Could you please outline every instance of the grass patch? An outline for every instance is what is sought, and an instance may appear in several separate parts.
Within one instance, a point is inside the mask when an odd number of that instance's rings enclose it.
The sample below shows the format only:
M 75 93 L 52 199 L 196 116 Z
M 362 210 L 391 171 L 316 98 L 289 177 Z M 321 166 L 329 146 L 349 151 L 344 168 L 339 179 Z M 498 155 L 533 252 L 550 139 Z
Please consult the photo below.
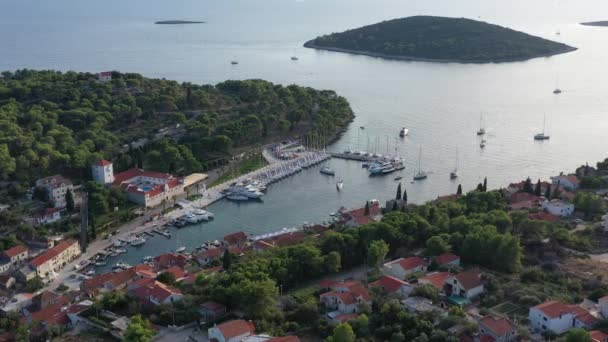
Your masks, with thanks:
M 212 183 L 210 186 L 211 187 L 221 184 L 235 178 L 259 169 L 268 165 L 266 161 L 261 157 L 261 154 L 257 154 L 242 161 L 236 166 L 229 171 L 225 173 Z
M 116 211 L 111 211 L 107 213 L 100 215 L 95 218 L 95 223 L 98 228 L 102 230 L 116 223 L 121 222 L 125 222 L 131 219 L 132 213 L 135 209 L 139 207 L 138 205 L 134 203 L 128 202 L 125 206 Z
M 292 290 L 287 293 L 293 297 L 297 300 L 304 300 L 307 298 L 312 297 L 316 297 L 316 295 L 320 290 L 319 286 L 317 285 L 311 285 Z

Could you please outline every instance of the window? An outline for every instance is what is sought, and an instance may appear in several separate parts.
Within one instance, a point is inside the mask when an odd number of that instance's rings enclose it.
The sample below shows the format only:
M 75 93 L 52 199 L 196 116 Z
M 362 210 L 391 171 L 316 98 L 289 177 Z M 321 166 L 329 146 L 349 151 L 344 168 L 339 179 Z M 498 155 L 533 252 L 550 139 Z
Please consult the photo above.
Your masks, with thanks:
M 544 319 L 542 320 L 547 321 L 547 318 L 545 317 L 542 318 Z

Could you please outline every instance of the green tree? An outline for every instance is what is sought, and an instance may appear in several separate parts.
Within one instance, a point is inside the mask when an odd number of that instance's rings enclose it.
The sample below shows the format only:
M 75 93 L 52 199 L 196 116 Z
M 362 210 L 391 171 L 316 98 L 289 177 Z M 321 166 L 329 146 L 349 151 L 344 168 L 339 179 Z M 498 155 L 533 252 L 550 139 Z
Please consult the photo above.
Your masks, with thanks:
M 448 240 L 449 236 L 436 235 L 430 238 L 426 241 L 426 251 L 428 255 L 439 255 L 446 252 L 450 251 L 450 246 Z
M 336 251 L 331 252 L 325 256 L 325 263 L 324 261 L 326 273 L 327 272 L 332 273 L 338 272 L 341 268 L 341 257 L 340 253 Z
M 167 285 L 171 285 L 175 284 L 176 280 L 175 276 L 173 273 L 169 272 L 161 272 L 156 278 L 158 281 Z
M 548 185 L 546 188 L 546 190 L 544 196 L 547 200 L 551 200 L 552 198 L 551 185 Z
M 487 177 L 484 177 L 483 186 L 483 191 L 486 192 L 487 190 Z
M 239 303 L 239 305 L 249 317 L 256 319 L 270 317 L 275 307 L 275 299 L 278 294 L 277 284 L 272 279 L 258 280 L 251 280 L 247 279 L 232 285 L 229 292 L 232 296 L 234 302 Z
M 68 190 L 66 193 L 65 197 L 66 201 L 66 208 L 68 212 L 72 213 L 74 210 L 75 206 L 73 194 L 71 190 Z
M 10 154 L 8 145 L 4 144 L 0 144 L 0 179 L 6 179 L 14 173 L 16 169 L 16 160 Z
M 484 192 L 483 188 L 483 184 L 482 183 L 478 183 L 476 190 L 479 192 Z
M 401 181 L 398 185 L 396 195 L 396 200 L 401 200 L 402 198 L 402 186 Z
M 404 189 L 403 188 L 402 201 L 407 204 L 408 200 L 407 191 L 408 190 Z
M 379 268 L 386 256 L 389 251 L 389 247 L 387 243 L 383 240 L 376 240 L 371 242 L 368 248 L 368 264 L 375 268 Z
M 539 178 L 535 186 L 534 193 L 537 196 L 541 196 L 542 194 L 541 185 L 541 181 Z
M 523 188 L 522 191 L 528 193 L 532 194 L 534 191 L 533 187 L 532 186 L 532 182 L 530 178 L 528 177 L 524 182 Z
M 223 255 L 222 258 L 222 265 L 224 270 L 228 271 L 231 269 L 233 261 L 233 256 L 231 252 L 227 250 L 226 250 Z
M 600 197 L 593 193 L 587 192 L 583 192 L 579 191 L 575 196 L 574 200 L 574 204 L 577 209 L 583 211 L 588 219 L 604 214 L 606 211 L 606 205 L 604 200 Z
M 459 196 L 463 195 L 462 194 L 462 185 L 460 184 L 459 183 L 456 194 Z
M 369 201 L 367 201 L 365 205 L 364 211 L 364 215 L 367 216 L 370 214 L 370 208 Z
M 143 318 L 141 315 L 137 314 L 137 315 L 131 317 L 131 318 L 124 336 L 124 340 L 127 342 L 146 342 L 150 341 L 155 334 L 154 330 L 152 329 L 148 320 Z
M 356 336 L 350 324 L 346 322 L 347 323 L 342 323 L 337 326 L 334 329 L 332 336 L 329 337 L 325 340 L 328 342 L 355 342 Z
M 568 342 L 592 342 L 591 336 L 590 336 L 589 332 L 583 329 L 579 328 L 574 328 L 569 330 L 566 334 L 565 341 Z

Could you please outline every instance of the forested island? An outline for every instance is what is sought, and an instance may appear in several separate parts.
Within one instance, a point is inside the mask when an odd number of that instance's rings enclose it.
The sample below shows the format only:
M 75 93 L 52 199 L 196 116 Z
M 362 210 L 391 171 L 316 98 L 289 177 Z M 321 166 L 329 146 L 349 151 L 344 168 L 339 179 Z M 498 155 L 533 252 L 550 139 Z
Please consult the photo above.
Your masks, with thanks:
M 470 19 L 427 16 L 415 16 L 405 18 L 390 20 L 340 33 L 334 33 L 318 37 L 305 43 L 305 47 L 394 59 L 442 62 L 452 62 L 475 63 L 521 61 L 533 58 L 550 56 L 576 50 L 576 48 L 560 43 L 548 40 L 504 27 Z
M 597 21 L 593 22 L 585 22 L 581 23 L 581 25 L 588 26 L 607 27 L 608 27 L 608 21 Z
M 228 81 L 215 85 L 199 85 L 160 79 L 150 79 L 138 74 L 113 72 L 110 80 L 101 81 L 96 74 L 71 72 L 20 70 L 13 72 L 4 72 L 0 78 L 0 181 L 10 181 L 23 190 L 36 179 L 58 173 L 77 179 L 87 177 L 91 162 L 103 158 L 114 161 L 114 169 L 118 172 L 134 166 L 144 167 L 156 171 L 183 174 L 205 170 L 218 165 L 217 161 L 230 159 L 232 154 L 250 146 L 288 137 L 308 135 L 328 140 L 344 128 L 353 118 L 353 113 L 346 99 L 329 90 L 319 90 L 293 85 L 283 86 L 260 80 Z
M 159 21 L 155 22 L 155 24 L 162 25 L 170 25 L 189 24 L 199 24 L 206 23 L 203 21 L 193 21 L 175 20 L 168 20 L 164 21 Z

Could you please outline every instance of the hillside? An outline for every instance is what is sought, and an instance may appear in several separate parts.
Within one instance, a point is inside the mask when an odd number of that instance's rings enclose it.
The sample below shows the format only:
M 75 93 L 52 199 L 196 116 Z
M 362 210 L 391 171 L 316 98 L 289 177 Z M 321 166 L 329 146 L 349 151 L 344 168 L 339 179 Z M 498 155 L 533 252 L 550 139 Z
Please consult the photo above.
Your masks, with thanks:
M 476 63 L 517 61 L 569 52 L 576 49 L 567 45 L 551 41 L 499 26 L 469 19 L 426 16 L 416 16 L 391 20 L 342 32 L 321 36 L 306 43 L 305 47 L 389 58 L 411 60 L 425 60 L 443 62 L 471 62 Z
M 340 131 L 352 119 L 353 114 L 347 100 L 332 91 L 323 91 L 294 85 L 283 86 L 260 80 L 228 81 L 215 85 L 198 85 L 167 80 L 146 78 L 138 74 L 112 72 L 112 81 L 100 82 L 95 74 L 70 72 L 19 70 L 15 72 L 4 72 L 0 78 L 0 181 L 9 180 L 27 184 L 40 177 L 60 173 L 79 178 L 88 173 L 90 163 L 99 158 L 113 159 L 117 171 L 138 165 L 164 172 L 186 173 L 201 171 L 229 159 L 235 148 L 245 147 L 300 134 L 314 134 L 328 138 Z

